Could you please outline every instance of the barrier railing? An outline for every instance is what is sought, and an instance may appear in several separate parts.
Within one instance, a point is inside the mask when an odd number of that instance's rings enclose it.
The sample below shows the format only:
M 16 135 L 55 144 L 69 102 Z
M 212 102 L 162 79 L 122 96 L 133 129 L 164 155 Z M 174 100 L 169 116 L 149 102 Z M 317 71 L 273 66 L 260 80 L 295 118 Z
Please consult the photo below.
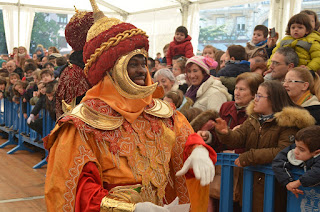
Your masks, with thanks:
M 26 143 L 31 144 L 45 150 L 45 158 L 38 163 L 32 168 L 40 168 L 47 163 L 46 158 L 48 154 L 47 150 L 44 149 L 43 142 L 37 142 L 50 133 L 53 128 L 55 123 L 50 117 L 49 113 L 45 110 L 41 110 L 39 118 L 42 118 L 42 127 L 43 129 L 42 136 L 28 126 L 26 120 L 23 116 L 22 108 L 22 104 L 18 104 L 11 102 L 4 98 L 0 100 L 0 106 L 4 105 L 0 109 L 0 130 L 8 134 L 8 140 L 0 146 L 0 148 L 4 148 L 5 146 L 13 144 L 17 146 L 7 152 L 8 154 L 12 154 L 20 150 L 26 150 L 30 152 L 34 152 L 24 144 Z M 27 115 L 29 116 L 32 109 L 32 106 L 27 102 Z M 16 137 L 18 141 L 16 143 L 15 138 Z
M 264 212 L 270 212 L 274 211 L 274 197 L 275 191 L 274 184 L 275 182 L 274 173 L 272 170 L 271 165 L 261 165 L 259 166 L 252 166 L 243 168 L 243 175 L 242 208 L 242 212 L 251 212 L 252 210 L 253 177 L 253 172 L 260 172 L 265 174 L 264 197 Z M 234 160 L 240 156 L 236 154 L 222 153 L 218 153 L 218 160 L 216 165 L 221 165 L 221 172 L 220 207 L 220 211 L 227 212 L 233 212 L 233 167 L 235 167 Z M 304 195 L 299 195 L 299 198 L 296 198 L 291 192 L 287 191 L 287 211 L 290 212 L 301 212 L 299 211 L 312 212 L 319 211 L 320 205 L 320 186 L 315 187 L 299 187 L 304 193 Z M 295 169 L 291 171 L 295 180 L 305 172 L 301 169 Z

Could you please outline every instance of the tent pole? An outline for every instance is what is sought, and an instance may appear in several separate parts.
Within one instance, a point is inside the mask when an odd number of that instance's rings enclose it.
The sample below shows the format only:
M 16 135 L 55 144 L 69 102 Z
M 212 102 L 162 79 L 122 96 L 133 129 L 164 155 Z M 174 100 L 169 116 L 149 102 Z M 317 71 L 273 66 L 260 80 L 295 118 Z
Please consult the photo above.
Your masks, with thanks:
M 20 5 L 20 0 L 18 0 L 18 46 L 20 46 L 20 9 L 21 3 Z

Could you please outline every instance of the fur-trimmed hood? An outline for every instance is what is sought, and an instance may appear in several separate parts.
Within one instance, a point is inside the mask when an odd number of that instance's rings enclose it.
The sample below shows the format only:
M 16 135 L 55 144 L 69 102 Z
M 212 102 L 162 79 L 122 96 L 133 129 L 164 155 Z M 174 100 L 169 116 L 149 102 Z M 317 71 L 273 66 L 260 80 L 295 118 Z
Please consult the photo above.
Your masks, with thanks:
M 213 110 L 208 110 L 206 111 L 201 113 L 194 119 L 190 122 L 190 123 L 195 132 L 199 131 L 209 120 L 214 120 L 219 117 L 219 113 Z
M 287 106 L 289 107 L 284 107 L 283 110 L 274 114 L 275 119 L 279 126 L 284 127 L 296 127 L 300 129 L 310 126 L 315 125 L 315 120 L 306 109 L 295 107 L 291 107 Z M 246 110 L 248 116 L 253 116 L 257 117 L 259 115 L 253 111 L 254 105 L 254 101 L 255 100 L 251 101 Z

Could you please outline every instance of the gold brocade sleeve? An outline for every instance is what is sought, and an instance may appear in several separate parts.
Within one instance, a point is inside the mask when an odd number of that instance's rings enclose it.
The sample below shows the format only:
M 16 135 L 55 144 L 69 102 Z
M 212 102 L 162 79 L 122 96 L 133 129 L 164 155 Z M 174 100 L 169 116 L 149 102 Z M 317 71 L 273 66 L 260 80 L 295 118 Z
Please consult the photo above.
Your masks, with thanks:
M 135 204 L 133 203 L 129 203 L 123 202 L 106 197 L 104 197 L 101 202 L 100 208 L 100 212 L 133 212 L 135 209 Z

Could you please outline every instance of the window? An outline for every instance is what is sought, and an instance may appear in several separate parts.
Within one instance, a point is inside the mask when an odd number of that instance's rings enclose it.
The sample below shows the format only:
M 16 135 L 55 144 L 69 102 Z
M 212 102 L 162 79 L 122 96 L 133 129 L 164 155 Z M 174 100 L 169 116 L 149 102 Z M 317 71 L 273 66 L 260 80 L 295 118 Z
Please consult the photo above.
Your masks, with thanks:
M 237 17 L 236 19 L 237 27 L 237 31 L 245 31 L 245 27 L 246 23 L 245 21 L 246 21 L 245 17 L 241 16 L 242 17 Z

